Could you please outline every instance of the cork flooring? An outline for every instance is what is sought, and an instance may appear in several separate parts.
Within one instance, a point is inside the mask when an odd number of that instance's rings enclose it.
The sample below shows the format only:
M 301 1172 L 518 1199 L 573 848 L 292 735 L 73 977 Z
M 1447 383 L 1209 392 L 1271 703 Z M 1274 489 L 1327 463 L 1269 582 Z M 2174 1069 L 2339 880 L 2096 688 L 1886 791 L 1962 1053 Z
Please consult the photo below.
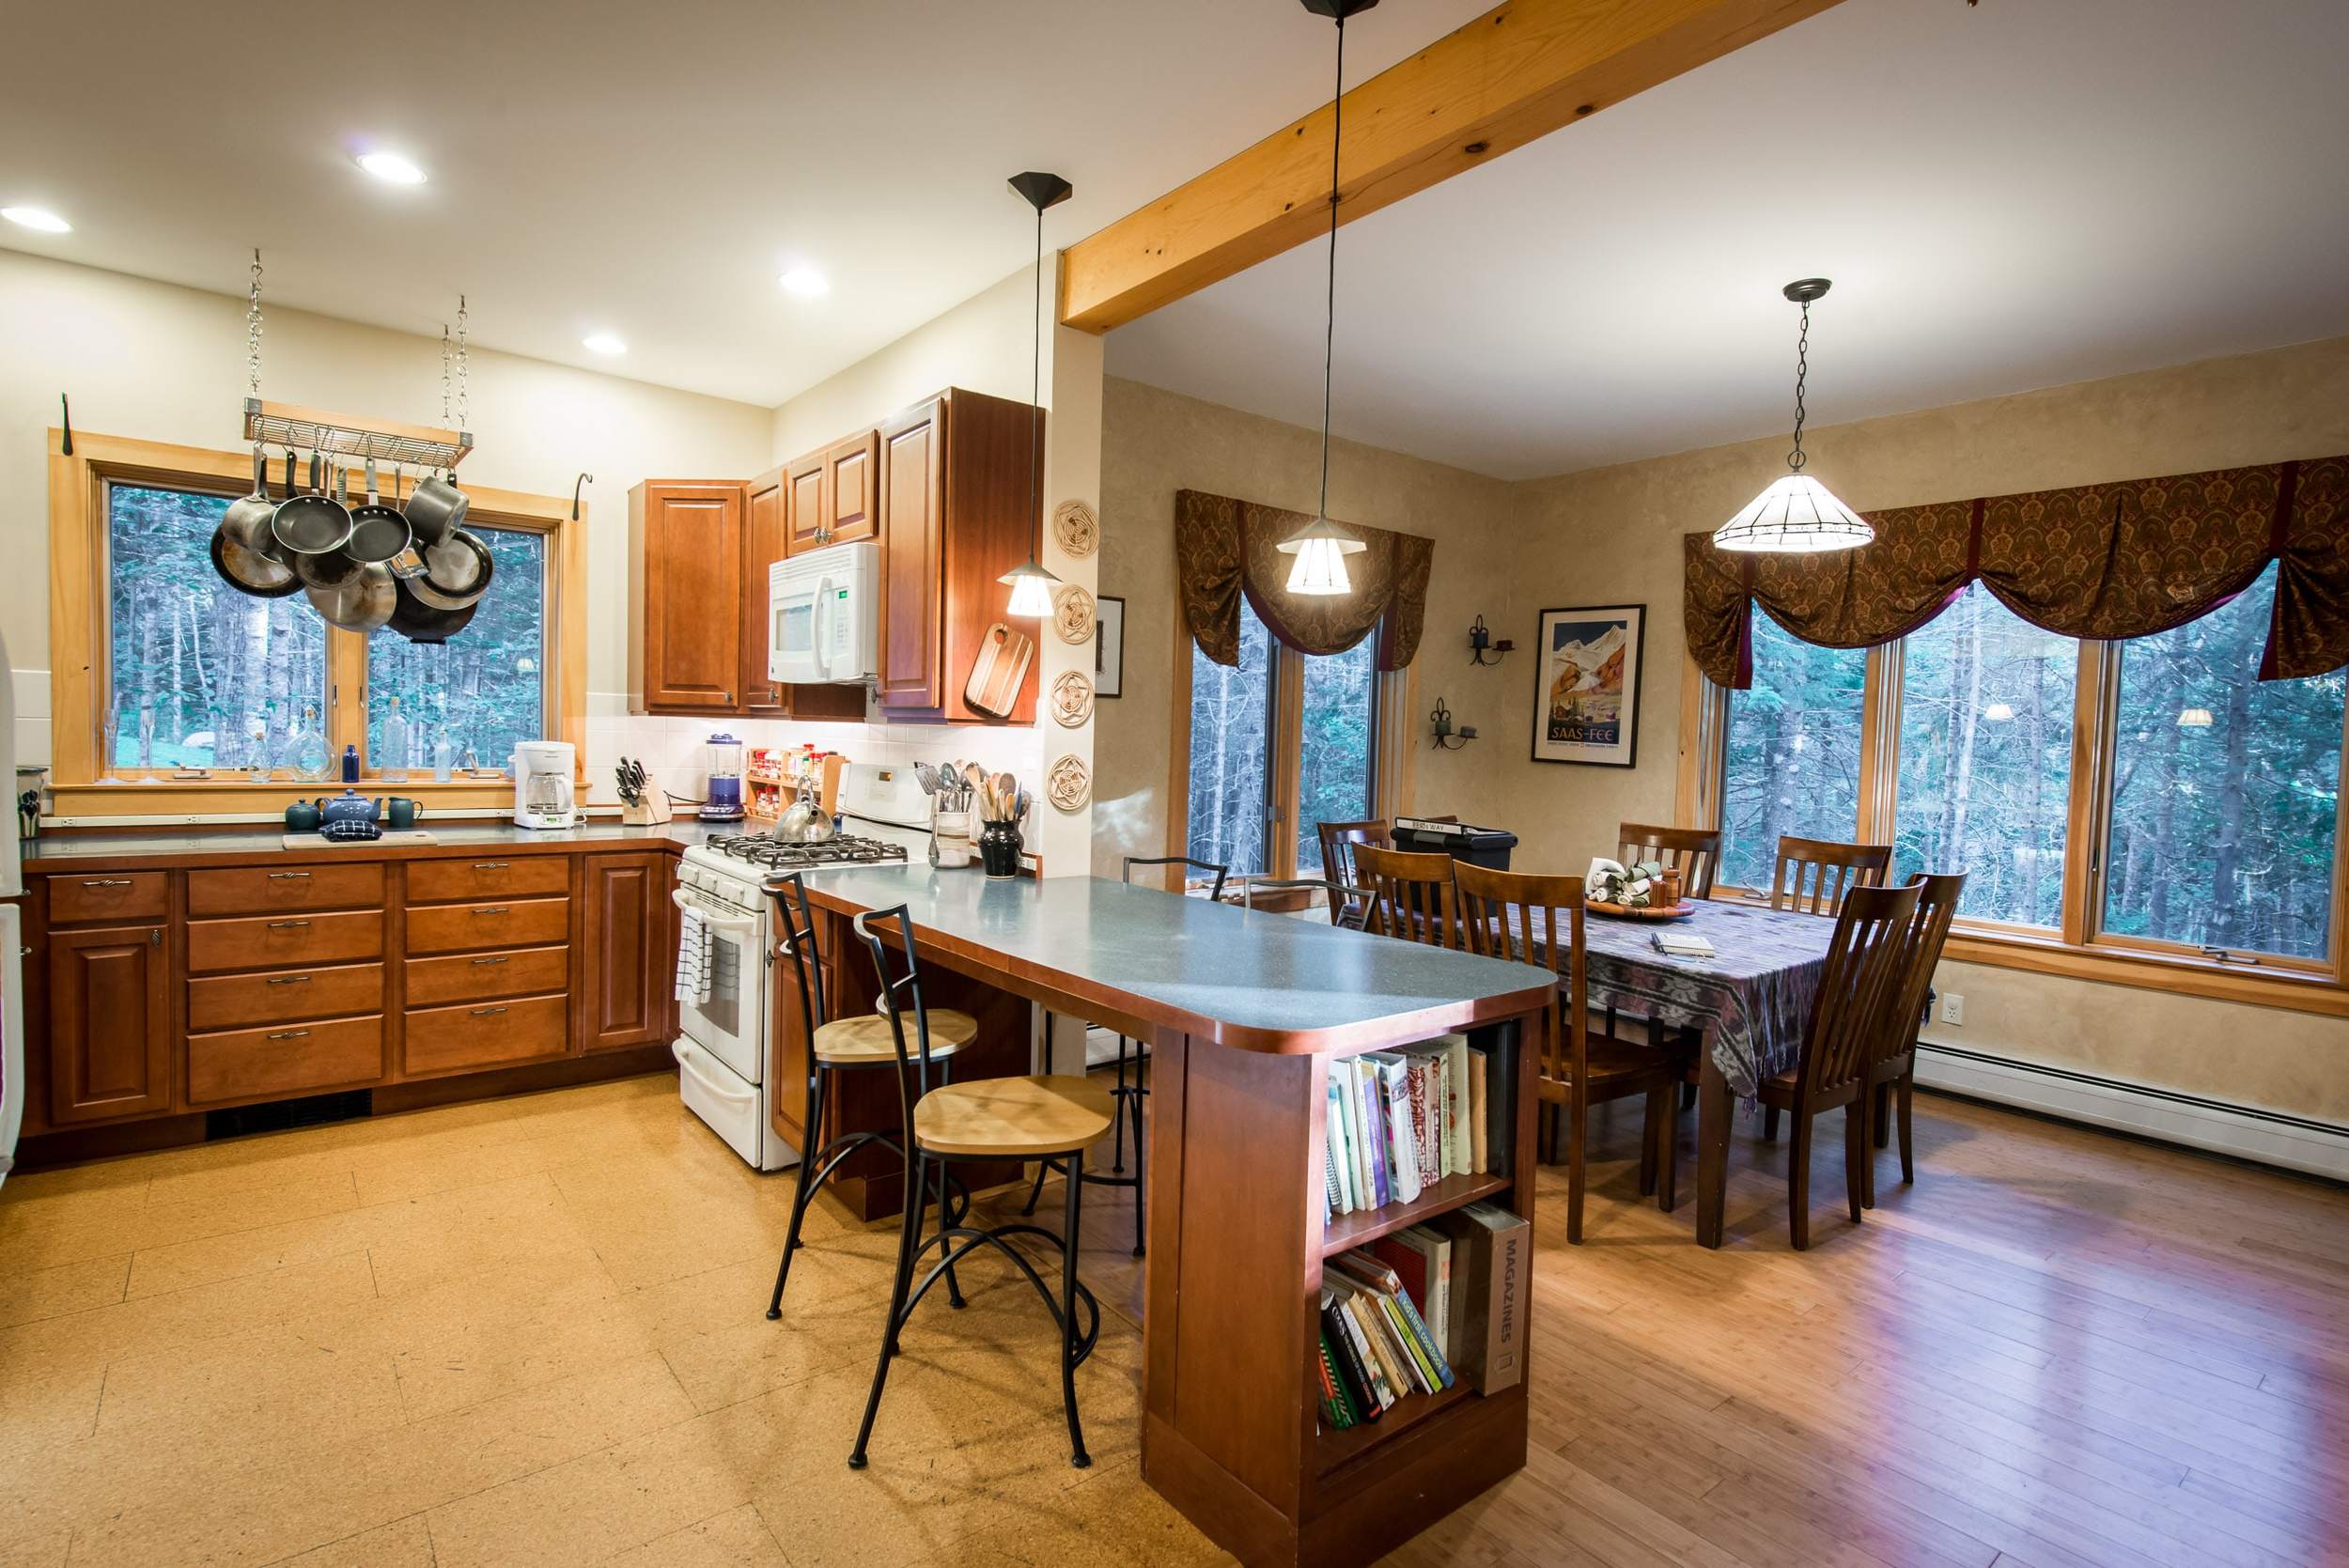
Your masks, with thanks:
M 1180 1564 L 1226 1560 L 1139 1480 L 1140 1279 L 1119 1195 L 1089 1192 L 1083 1271 L 1112 1312 L 1080 1384 L 1095 1467 L 1067 1467 L 1048 1319 L 1004 1268 L 972 1265 L 968 1312 L 925 1309 L 894 1370 L 866 1471 L 843 1464 L 871 1368 L 894 1236 L 818 1205 L 780 1325 L 762 1316 L 792 1179 L 750 1173 L 652 1078 L 241 1141 L 11 1179 L 0 1192 L 0 1564 L 630 1565 Z M 1562 1246 L 1563 1172 L 1544 1172 L 1530 1467 L 1397 1554 L 1396 1562 L 1783 1568 L 2349 1562 L 2349 1510 L 2337 1484 L 2349 1454 L 2349 1203 L 2337 1191 L 1926 1097 L 1920 1100 L 1922 1184 L 1903 1190 L 1886 1158 L 1884 1205 L 1857 1229 L 1841 1216 L 1839 1155 L 1820 1155 L 1812 1250 L 1785 1245 L 1782 1150 L 1738 1129 L 1728 1250 L 1709 1255 L 1629 1191 L 1637 1117 L 1610 1124 L 1598 1142 L 1587 1247 Z

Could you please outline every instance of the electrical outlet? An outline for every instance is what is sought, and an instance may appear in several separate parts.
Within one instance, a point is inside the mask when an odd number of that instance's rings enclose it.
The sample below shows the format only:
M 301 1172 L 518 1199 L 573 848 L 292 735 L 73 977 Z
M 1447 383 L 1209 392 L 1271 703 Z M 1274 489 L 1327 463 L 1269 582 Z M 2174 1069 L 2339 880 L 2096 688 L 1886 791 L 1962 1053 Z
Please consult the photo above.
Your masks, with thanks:
M 1964 996 L 1955 993 L 1944 992 L 1941 997 L 1940 1016 L 1943 1022 L 1955 1027 L 1964 1027 Z

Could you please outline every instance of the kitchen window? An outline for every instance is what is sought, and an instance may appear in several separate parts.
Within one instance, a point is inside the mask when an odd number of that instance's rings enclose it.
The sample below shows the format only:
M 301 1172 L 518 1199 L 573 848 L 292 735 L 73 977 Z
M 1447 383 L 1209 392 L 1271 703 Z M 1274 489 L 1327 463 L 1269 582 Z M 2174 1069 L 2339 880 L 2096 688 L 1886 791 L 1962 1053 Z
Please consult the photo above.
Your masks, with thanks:
M 366 636 L 327 626 L 299 595 L 270 600 L 237 593 L 219 579 L 209 559 L 211 536 L 229 502 L 249 489 L 250 457 L 75 431 L 70 456 L 52 430 L 51 771 L 54 811 L 62 817 L 262 813 L 275 809 L 297 785 L 298 753 L 317 748 L 336 761 L 347 743 L 361 747 L 366 779 L 381 777 L 382 723 L 397 694 L 412 731 L 409 783 L 447 806 L 500 805 L 511 796 L 509 783 L 457 773 L 449 785 L 432 786 L 434 742 L 446 732 L 458 769 L 469 752 L 485 773 L 507 768 L 517 739 L 582 737 L 584 704 L 584 521 L 570 519 L 570 500 L 473 488 L 469 525 L 491 551 L 496 571 L 471 626 L 444 646 L 418 645 L 387 631 Z
M 1750 689 L 1730 693 L 1723 791 L 1723 844 L 1717 877 L 1735 885 L 1766 889 L 1775 871 L 1777 842 L 1784 835 L 1833 840 L 1850 838 L 1858 819 L 1866 656 L 1859 651 L 1828 649 L 1803 643 L 1757 613 L 1752 634 L 1754 681 Z

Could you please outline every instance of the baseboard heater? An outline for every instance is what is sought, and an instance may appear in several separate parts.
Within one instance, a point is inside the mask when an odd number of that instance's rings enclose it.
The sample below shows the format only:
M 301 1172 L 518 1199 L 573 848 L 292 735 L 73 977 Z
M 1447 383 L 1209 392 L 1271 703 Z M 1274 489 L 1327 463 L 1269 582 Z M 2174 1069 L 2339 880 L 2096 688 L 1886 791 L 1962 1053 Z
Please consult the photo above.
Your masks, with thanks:
M 1920 1085 L 2045 1114 L 2064 1121 L 2135 1134 L 2145 1138 L 2349 1183 L 2349 1126 L 2092 1075 L 2067 1068 L 2018 1061 L 1921 1040 L 1917 1077 Z

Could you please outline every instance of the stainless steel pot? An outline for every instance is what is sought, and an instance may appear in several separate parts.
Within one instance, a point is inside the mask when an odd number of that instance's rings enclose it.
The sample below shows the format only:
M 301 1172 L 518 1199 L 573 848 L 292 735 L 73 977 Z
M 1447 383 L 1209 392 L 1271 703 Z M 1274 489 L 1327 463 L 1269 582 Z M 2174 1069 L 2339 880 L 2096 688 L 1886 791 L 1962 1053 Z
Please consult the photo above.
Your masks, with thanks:
M 414 541 L 421 550 L 439 544 L 463 523 L 469 505 L 468 497 L 453 483 L 453 476 L 427 475 L 409 498 L 404 510 Z
M 272 525 L 278 505 L 270 494 L 267 477 L 268 459 L 259 444 L 253 449 L 253 492 L 231 503 L 219 526 L 226 539 L 250 554 L 266 557 L 274 562 L 280 561 Z M 293 458 L 290 449 L 288 454 L 288 494 L 293 493 Z
M 339 500 L 323 492 L 321 457 L 315 450 L 310 458 L 310 493 L 290 496 L 276 508 L 271 527 L 276 543 L 286 551 L 301 555 L 316 555 L 341 549 L 350 536 L 351 514 Z
M 332 587 L 305 586 L 304 591 L 310 604 L 329 623 L 353 631 L 369 632 L 388 624 L 397 605 L 397 582 L 388 568 L 379 565 L 360 565 L 350 579 Z
M 424 552 L 425 574 L 407 579 L 404 585 L 422 604 L 438 610 L 456 611 L 473 607 L 485 596 L 493 576 L 494 561 L 487 548 L 472 532 L 459 529 Z

